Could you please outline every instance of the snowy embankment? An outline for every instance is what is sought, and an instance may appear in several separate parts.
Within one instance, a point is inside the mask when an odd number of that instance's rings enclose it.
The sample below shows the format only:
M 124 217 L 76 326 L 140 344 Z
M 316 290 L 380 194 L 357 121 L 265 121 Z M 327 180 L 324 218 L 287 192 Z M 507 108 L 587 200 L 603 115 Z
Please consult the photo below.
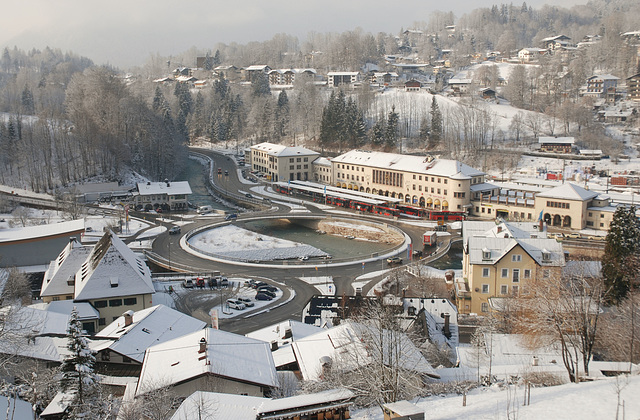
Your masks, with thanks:
M 517 419 L 522 420 L 545 419 L 610 419 L 619 418 L 636 419 L 640 417 L 640 399 L 636 397 L 640 392 L 640 376 L 627 377 L 623 377 L 600 380 L 592 382 L 531 389 L 530 405 L 523 406 L 524 396 L 524 387 L 520 386 L 482 388 L 471 391 L 466 397 L 466 406 L 462 405 L 463 397 L 459 395 L 434 396 L 421 400 L 416 404 L 424 410 L 428 418 L 434 420 L 477 419 Z M 354 411 L 351 418 L 355 420 L 383 420 L 383 414 L 379 408 Z M 618 391 L 620 398 L 619 414 L 617 415 Z
M 205 253 L 238 260 L 254 260 L 265 261 L 291 259 L 302 257 L 318 257 L 328 255 L 321 250 L 305 244 L 259 234 L 245 229 L 231 225 L 217 228 L 200 233 L 190 238 L 189 243 L 192 247 Z

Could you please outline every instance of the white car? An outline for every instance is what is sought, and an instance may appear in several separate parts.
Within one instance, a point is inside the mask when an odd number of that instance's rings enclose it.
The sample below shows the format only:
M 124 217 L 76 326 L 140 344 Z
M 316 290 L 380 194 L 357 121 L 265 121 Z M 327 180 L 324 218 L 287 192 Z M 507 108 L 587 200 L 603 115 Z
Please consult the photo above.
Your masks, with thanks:
M 228 299 L 226 302 L 227 306 L 232 309 L 242 310 L 246 308 L 246 305 L 242 302 L 236 299 Z
M 236 299 L 241 302 L 246 306 L 244 307 L 251 307 L 255 306 L 251 299 L 249 298 L 244 297 L 240 297 Z

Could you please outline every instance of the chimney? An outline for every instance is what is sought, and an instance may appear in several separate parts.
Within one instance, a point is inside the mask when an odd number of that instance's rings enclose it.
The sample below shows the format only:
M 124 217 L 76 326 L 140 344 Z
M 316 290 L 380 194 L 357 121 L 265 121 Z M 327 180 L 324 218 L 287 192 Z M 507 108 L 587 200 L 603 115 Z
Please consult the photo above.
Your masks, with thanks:
M 286 328 L 283 337 L 281 338 L 285 339 L 292 338 L 292 332 L 291 328 Z
M 450 315 L 449 313 L 445 313 L 444 316 L 444 322 L 443 333 L 447 339 L 451 338 L 450 323 Z
M 278 349 L 279 348 L 278 343 L 276 340 L 272 340 L 274 341 L 271 341 L 271 351 L 274 351 Z
M 199 349 L 198 353 L 204 353 L 206 350 L 207 342 L 205 338 L 203 336 L 199 342 Z
M 133 322 L 133 316 L 134 312 L 130 310 L 123 313 L 123 315 L 125 324 L 125 328 L 127 326 L 130 326 Z
M 502 226 L 498 226 L 497 229 L 497 233 L 501 233 L 502 231 Z

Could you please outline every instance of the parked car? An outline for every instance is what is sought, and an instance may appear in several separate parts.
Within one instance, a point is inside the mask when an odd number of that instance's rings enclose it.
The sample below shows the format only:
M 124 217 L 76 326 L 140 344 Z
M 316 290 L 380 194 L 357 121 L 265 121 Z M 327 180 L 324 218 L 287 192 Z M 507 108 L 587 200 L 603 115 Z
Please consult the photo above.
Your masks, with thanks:
M 195 281 L 195 286 L 199 288 L 204 288 L 205 286 L 205 279 L 202 277 L 197 277 Z
M 590 240 L 602 241 L 606 240 L 606 237 L 604 236 L 596 235 L 592 235 L 587 238 Z
M 398 257 L 389 257 L 391 258 L 387 258 L 387 263 L 389 266 L 398 265 L 402 264 L 402 258 Z
M 168 234 L 180 234 L 181 232 L 181 228 L 178 226 L 174 226 L 170 228 L 168 232 L 170 233 Z
M 226 302 L 227 306 L 232 309 L 242 310 L 246 308 L 245 304 L 242 302 L 236 299 L 228 299 Z
M 251 307 L 255 306 L 251 299 L 246 297 L 238 297 L 237 300 L 242 302 L 247 307 Z
M 572 239 L 580 239 L 581 237 L 580 233 L 574 232 L 566 234 L 566 237 Z
M 234 213 L 226 215 L 225 220 L 226 221 L 232 221 L 237 219 L 238 215 Z
M 259 282 L 258 281 L 254 279 L 248 279 L 250 280 L 246 280 L 244 283 L 245 286 L 248 287 L 254 288 L 254 285 Z
M 213 282 L 219 287 L 228 287 L 228 281 L 227 277 L 221 276 L 214 276 L 213 278 Z
M 185 279 L 182 284 L 184 288 L 192 288 L 194 287 L 194 283 L 192 279 Z
M 262 289 L 257 291 L 258 294 L 265 294 L 271 297 L 271 298 L 275 298 L 276 297 L 276 293 L 267 289 Z
M 255 297 L 255 300 L 269 301 L 274 299 L 275 298 L 265 293 L 257 293 Z
M 247 198 L 253 198 L 252 194 L 248 193 L 246 193 L 245 196 Z
M 279 290 L 275 287 L 270 285 L 262 285 L 264 286 L 260 286 L 256 289 L 259 291 L 267 290 L 273 293 L 275 293 Z
M 251 285 L 252 288 L 257 289 L 262 286 L 267 286 L 268 284 L 264 282 L 260 281 L 254 281 Z

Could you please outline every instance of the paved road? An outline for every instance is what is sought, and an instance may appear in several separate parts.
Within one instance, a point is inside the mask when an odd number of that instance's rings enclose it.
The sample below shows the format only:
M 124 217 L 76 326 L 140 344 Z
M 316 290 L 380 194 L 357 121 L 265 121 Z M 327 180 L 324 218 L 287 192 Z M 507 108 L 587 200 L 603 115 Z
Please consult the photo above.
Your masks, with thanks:
M 221 271 L 228 277 L 245 277 L 249 278 L 266 277 L 267 281 L 286 285 L 284 296 L 276 302 L 271 303 L 274 307 L 269 311 L 253 317 L 245 317 L 258 310 L 248 311 L 241 317 L 220 320 L 220 328 L 228 331 L 243 334 L 286 319 L 301 319 L 302 310 L 312 296 L 318 292 L 315 288 L 301 281 L 297 277 L 323 276 L 328 275 L 333 276 L 337 296 L 344 294 L 351 295 L 355 292 L 351 285 L 355 278 L 363 274 L 379 271 L 388 268 L 384 260 L 366 263 L 364 267 L 359 261 L 349 265 L 335 267 L 330 264 L 318 265 L 318 271 L 315 266 L 301 267 L 290 266 L 285 269 L 267 269 L 260 267 L 237 265 L 203 259 L 188 253 L 179 246 L 180 238 L 187 233 L 183 231 L 180 235 L 170 235 L 166 233 L 158 236 L 153 243 L 153 252 L 165 258 L 173 266 L 180 264 L 191 267 L 195 271 Z M 214 182 L 221 187 L 223 192 L 250 192 L 254 197 L 259 195 L 249 189 L 253 187 L 239 180 L 235 164 L 231 159 L 211 151 L 201 149 L 196 151 L 212 158 L 214 162 Z M 418 244 L 416 248 L 421 248 L 424 228 L 399 223 L 386 218 L 358 214 L 359 218 L 392 224 L 396 225 L 409 235 L 413 244 Z M 290 207 L 272 203 L 270 210 L 265 207 L 261 211 L 267 211 L 271 215 L 281 215 L 285 218 L 290 211 Z M 191 230 L 215 222 L 209 218 L 208 220 L 197 219 L 187 227 Z M 314 214 L 322 214 L 326 212 L 312 204 L 305 206 Z M 206 320 L 203 310 L 191 307 L 193 313 Z M 366 291 L 381 278 L 372 278 L 368 287 L 362 288 Z M 398 254 L 406 262 L 408 253 L 404 251 Z M 222 175 L 217 175 L 217 168 L 222 168 Z M 295 294 L 290 301 L 283 305 L 290 297 L 291 292 Z M 212 307 L 206 301 L 203 306 Z M 244 217 L 241 212 L 240 220 Z

